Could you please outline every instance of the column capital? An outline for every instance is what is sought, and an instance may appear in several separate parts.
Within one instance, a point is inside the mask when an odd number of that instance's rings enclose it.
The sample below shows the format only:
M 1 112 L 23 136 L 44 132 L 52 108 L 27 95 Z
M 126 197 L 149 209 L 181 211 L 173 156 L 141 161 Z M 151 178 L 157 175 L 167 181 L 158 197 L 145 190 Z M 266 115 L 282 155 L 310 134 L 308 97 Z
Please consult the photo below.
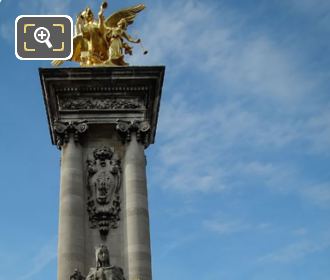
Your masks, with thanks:
M 116 129 L 119 133 L 122 139 L 123 143 L 127 143 L 131 141 L 131 134 L 135 132 L 136 136 L 137 141 L 145 146 L 148 146 L 148 139 L 150 131 L 150 125 L 148 121 L 126 121 L 118 120 L 116 125 Z
M 79 121 L 75 122 L 71 121 L 67 122 L 59 121 L 55 121 L 53 127 L 54 125 L 54 130 L 56 138 L 56 144 L 59 148 L 64 144 L 69 142 L 70 136 L 72 136 L 75 142 L 79 142 L 79 136 L 85 132 L 88 128 L 87 121 Z

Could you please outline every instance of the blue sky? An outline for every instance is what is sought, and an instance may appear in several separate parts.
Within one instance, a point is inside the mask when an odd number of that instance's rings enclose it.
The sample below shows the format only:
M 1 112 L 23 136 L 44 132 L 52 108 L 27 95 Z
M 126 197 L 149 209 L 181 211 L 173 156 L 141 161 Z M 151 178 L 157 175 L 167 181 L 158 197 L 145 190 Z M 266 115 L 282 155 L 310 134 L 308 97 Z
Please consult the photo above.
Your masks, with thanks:
M 135 25 L 129 30 L 133 36 L 138 32 L 150 54 L 143 56 L 137 46 L 130 62 L 135 65 L 166 65 L 166 75 L 160 112 L 156 143 L 147 150 L 149 191 L 154 279 L 257 280 L 307 280 L 311 279 L 326 280 L 330 279 L 330 96 L 330 2 L 326 0 L 262 0 L 248 1 L 146 0 L 147 9 L 139 15 Z M 0 110 L 1 160 L 0 247 L 0 280 L 8 279 L 23 280 L 56 279 L 56 255 L 59 176 L 59 151 L 51 145 L 37 68 L 50 66 L 48 62 L 18 61 L 14 54 L 14 19 L 20 14 L 68 14 L 73 17 L 88 4 L 97 9 L 99 1 L 2 0 L 0 4 L 0 19 L 1 97 Z M 109 1 L 109 10 L 130 6 L 136 1 Z

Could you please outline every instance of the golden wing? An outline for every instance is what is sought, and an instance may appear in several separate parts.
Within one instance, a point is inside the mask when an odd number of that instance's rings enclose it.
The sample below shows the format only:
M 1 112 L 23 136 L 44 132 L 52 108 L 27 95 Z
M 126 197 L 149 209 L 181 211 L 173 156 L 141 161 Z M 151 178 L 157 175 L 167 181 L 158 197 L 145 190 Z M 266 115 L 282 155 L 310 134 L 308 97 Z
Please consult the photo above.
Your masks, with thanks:
M 143 4 L 138 4 L 138 5 L 127 8 L 116 12 L 111 15 L 106 19 L 105 24 L 106 26 L 111 27 L 116 27 L 118 22 L 123 18 L 125 18 L 127 22 L 128 25 L 133 23 L 135 18 L 137 14 L 138 13 L 144 9 L 145 9 L 145 5 Z
M 88 46 L 86 41 L 81 34 L 80 35 L 76 35 L 73 39 L 73 52 L 72 56 L 69 60 L 77 62 L 80 62 L 80 58 L 81 54 L 82 51 L 86 51 L 88 50 Z M 65 62 L 64 60 L 55 60 L 51 62 L 53 66 L 59 66 Z
M 88 49 L 88 44 L 86 40 L 85 40 L 81 34 L 80 35 L 76 35 L 73 39 L 73 54 L 70 60 L 72 61 L 79 62 L 80 62 L 80 60 L 81 52 L 89 50 Z

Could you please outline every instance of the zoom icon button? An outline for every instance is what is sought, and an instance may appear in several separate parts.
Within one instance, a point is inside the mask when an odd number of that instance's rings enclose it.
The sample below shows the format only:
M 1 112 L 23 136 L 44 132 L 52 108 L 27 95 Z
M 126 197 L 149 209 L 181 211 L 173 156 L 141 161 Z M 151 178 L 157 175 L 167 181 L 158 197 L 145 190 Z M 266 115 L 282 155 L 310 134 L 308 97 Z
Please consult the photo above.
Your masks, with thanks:
M 26 60 L 66 60 L 71 58 L 72 54 L 72 19 L 68 16 L 24 15 L 16 18 L 15 27 L 15 51 L 17 59 Z
M 40 43 L 46 43 L 47 46 L 50 50 L 53 47 L 50 41 L 49 42 L 50 34 L 50 33 L 48 29 L 44 27 L 40 27 L 35 30 L 34 35 L 35 40 Z

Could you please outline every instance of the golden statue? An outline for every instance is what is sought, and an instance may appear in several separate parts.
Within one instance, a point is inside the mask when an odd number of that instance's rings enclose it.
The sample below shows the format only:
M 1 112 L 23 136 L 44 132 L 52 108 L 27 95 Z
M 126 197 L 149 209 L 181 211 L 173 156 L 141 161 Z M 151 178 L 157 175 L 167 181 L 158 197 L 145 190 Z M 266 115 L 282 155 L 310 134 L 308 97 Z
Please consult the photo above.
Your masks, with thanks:
M 73 39 L 73 56 L 68 60 L 72 61 L 79 62 L 81 66 L 124 66 L 128 65 L 124 59 L 125 54 L 132 55 L 132 48 L 126 41 L 134 43 L 140 43 L 142 40 L 133 38 L 126 32 L 128 25 L 133 23 L 137 14 L 145 8 L 145 5 L 141 4 L 118 11 L 114 13 L 105 20 L 104 11 L 108 6 L 107 2 L 103 2 L 98 13 L 98 20 L 95 20 L 92 10 L 88 7 L 85 10 L 78 14 L 75 26 L 75 35 Z M 52 66 L 58 66 L 60 65 L 65 61 L 59 60 L 52 61 Z

